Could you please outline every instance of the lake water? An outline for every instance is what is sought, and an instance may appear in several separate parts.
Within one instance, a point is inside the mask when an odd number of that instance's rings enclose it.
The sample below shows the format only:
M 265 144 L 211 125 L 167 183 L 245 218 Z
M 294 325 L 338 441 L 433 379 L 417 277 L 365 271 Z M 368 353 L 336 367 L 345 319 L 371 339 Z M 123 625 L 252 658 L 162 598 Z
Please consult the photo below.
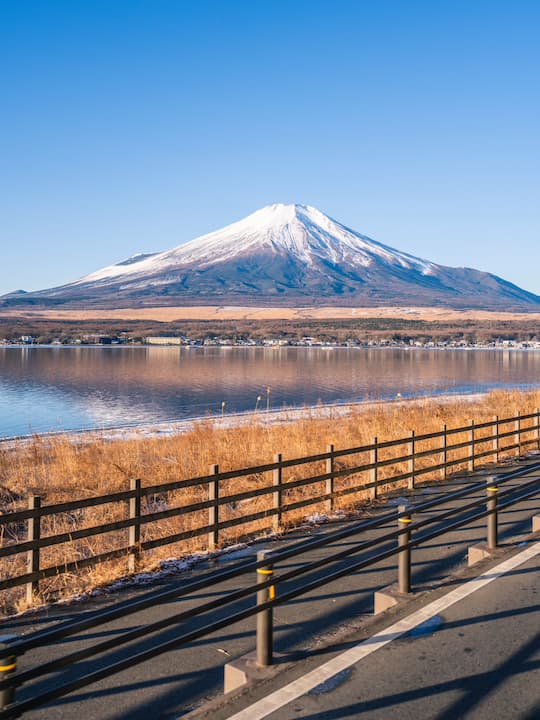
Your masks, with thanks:
M 391 398 L 437 394 L 475 392 L 503 386 L 535 387 L 540 384 L 540 352 L 501 350 L 460 350 L 329 348 L 242 348 L 114 347 L 0 347 L 0 437 L 48 431 L 111 427 L 131 424 L 154 423 L 222 413 L 227 413 L 297 406 Z

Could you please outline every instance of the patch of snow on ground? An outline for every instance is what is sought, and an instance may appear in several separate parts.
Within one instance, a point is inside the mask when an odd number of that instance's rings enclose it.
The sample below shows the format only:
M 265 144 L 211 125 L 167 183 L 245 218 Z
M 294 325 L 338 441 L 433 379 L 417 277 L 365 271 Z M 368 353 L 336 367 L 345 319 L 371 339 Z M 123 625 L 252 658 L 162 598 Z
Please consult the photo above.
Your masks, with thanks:
M 333 521 L 343 520 L 347 518 L 347 513 L 343 511 L 338 511 L 329 514 L 316 512 L 310 515 L 305 517 L 304 521 L 310 525 L 316 525 L 323 524 L 328 522 Z

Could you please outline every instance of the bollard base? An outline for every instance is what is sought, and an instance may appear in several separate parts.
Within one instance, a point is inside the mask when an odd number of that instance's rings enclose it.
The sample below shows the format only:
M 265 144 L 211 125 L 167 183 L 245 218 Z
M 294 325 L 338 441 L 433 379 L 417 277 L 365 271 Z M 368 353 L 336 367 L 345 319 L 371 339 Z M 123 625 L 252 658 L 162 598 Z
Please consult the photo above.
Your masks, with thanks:
M 532 531 L 533 533 L 540 532 L 540 515 L 537 515 L 532 517 Z
M 415 593 L 403 593 L 399 591 L 397 584 L 383 588 L 382 590 L 381 590 L 374 593 L 374 614 L 376 615 L 404 601 L 413 598 Z
M 468 568 L 483 560 L 489 558 L 493 558 L 504 555 L 504 551 L 500 548 L 490 548 L 484 543 L 483 543 L 468 547 Z
M 226 694 L 235 690 L 251 682 L 267 678 L 275 672 L 275 665 L 282 665 L 285 660 L 286 656 L 278 653 L 274 653 L 273 658 L 273 664 L 269 666 L 261 666 L 256 663 L 256 652 L 252 652 L 241 657 L 226 664 L 224 668 L 224 693 Z

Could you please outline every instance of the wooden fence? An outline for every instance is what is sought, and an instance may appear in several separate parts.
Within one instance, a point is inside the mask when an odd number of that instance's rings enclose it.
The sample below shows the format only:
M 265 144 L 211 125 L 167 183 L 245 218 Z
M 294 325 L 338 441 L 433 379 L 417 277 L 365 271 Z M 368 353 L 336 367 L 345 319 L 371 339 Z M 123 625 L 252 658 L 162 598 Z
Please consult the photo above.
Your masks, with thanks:
M 247 535 L 266 530 L 278 531 L 290 523 L 296 512 L 308 508 L 328 513 L 357 504 L 399 487 L 413 489 L 418 481 L 442 480 L 459 470 L 473 471 L 486 462 L 499 462 L 502 455 L 519 455 L 525 450 L 540 449 L 540 411 L 476 424 L 472 419 L 468 425 L 425 434 L 412 433 L 406 437 L 385 441 L 374 438 L 371 444 L 340 450 L 331 445 L 321 454 L 291 459 L 276 454 L 272 463 L 223 472 L 213 464 L 208 475 L 143 487 L 139 479 L 131 479 L 129 490 L 43 506 L 39 496 L 29 497 L 28 508 L 0 515 L 0 562 L 4 567 L 0 590 L 26 585 L 26 600 L 31 603 L 39 589 L 40 581 L 67 573 L 72 573 L 124 557 L 129 573 L 136 570 L 142 554 L 162 546 L 180 543 L 179 554 L 183 543 L 199 537 L 199 548 L 212 550 L 231 542 L 231 530 Z M 80 541 L 107 535 L 114 546 L 102 553 L 89 546 L 81 547 Z M 114 519 L 94 525 L 88 513 L 93 507 Z M 53 562 L 60 554 L 58 546 L 73 548 L 73 559 Z M 21 573 L 21 554 L 26 556 L 26 571 Z M 172 520 L 177 524 L 164 526 L 163 522 Z M 235 485 L 245 487 L 239 492 Z

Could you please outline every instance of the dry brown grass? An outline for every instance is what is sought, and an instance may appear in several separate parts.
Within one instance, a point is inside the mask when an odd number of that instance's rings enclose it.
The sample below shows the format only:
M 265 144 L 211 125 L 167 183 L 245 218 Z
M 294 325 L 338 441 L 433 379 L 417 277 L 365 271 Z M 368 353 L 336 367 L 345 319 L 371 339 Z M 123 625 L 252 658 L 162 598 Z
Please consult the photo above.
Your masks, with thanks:
M 0 312 L 0 318 L 23 318 L 73 321 L 100 320 L 151 320 L 161 322 L 188 320 L 316 320 L 343 319 L 380 318 L 454 322 L 462 323 L 469 320 L 482 321 L 517 321 L 522 320 L 534 323 L 540 319 L 540 312 L 513 312 L 474 310 L 457 310 L 441 307 L 334 307 L 330 306 L 304 307 L 274 307 L 230 306 L 185 306 L 102 309 L 76 309 L 68 310 L 46 309 L 40 310 L 3 308 Z
M 43 506 L 127 489 L 131 478 L 141 478 L 143 487 L 207 475 L 210 464 L 217 463 L 223 471 L 272 462 L 275 454 L 281 452 L 284 459 L 323 453 L 330 442 L 337 450 L 369 444 L 376 435 L 380 441 L 408 436 L 412 428 L 418 433 L 438 432 L 445 423 L 450 428 L 466 425 L 471 417 L 478 423 L 492 420 L 494 415 L 506 418 L 534 411 L 540 404 L 540 392 L 497 391 L 476 400 L 429 400 L 354 407 L 347 415 L 340 409 L 322 418 L 316 408 L 298 420 L 280 423 L 264 423 L 255 418 L 247 425 L 218 428 L 210 420 L 197 423 L 192 431 L 170 437 L 151 437 L 110 441 L 103 438 L 66 437 L 50 438 L 37 436 L 30 441 L 0 446 L 0 511 L 4 513 L 26 508 L 28 495 L 41 495 Z M 86 590 L 126 573 L 126 560 L 121 559 L 69 574 L 60 574 L 41 583 L 39 602 Z M 43 537 L 126 518 L 126 503 L 120 502 L 47 517 L 42 520 Z M 127 544 L 127 530 L 122 530 L 42 550 L 41 568 L 89 557 Z M 201 510 L 143 526 L 142 539 L 152 539 L 206 525 L 209 511 Z M 201 484 L 186 489 L 148 497 L 143 503 L 143 513 L 179 506 L 185 506 L 207 499 L 207 485 Z M 164 558 L 206 549 L 206 535 L 146 552 L 140 562 L 141 569 L 151 568 Z M 220 512 L 220 519 L 234 518 L 270 508 L 271 496 L 267 495 L 225 505 Z M 220 494 L 224 496 L 271 484 L 270 472 L 222 482 Z M 268 518 L 232 529 L 222 533 L 220 545 L 228 545 L 249 534 L 264 532 L 271 524 Z M 336 508 L 353 512 L 368 502 L 368 492 L 360 490 L 336 500 Z M 284 482 L 324 472 L 324 461 L 284 470 Z M 25 606 L 22 587 L 2 592 L 1 606 L 7 613 Z M 324 482 L 284 492 L 289 502 L 324 494 Z M 13 577 L 25 573 L 25 557 L 18 555 L 0 562 L 3 577 Z M 25 538 L 25 523 L 5 527 L 1 540 L 6 545 Z M 296 523 L 308 514 L 326 509 L 322 502 L 286 515 L 283 526 Z M 336 481 L 336 489 L 358 486 L 370 480 L 365 471 Z M 337 460 L 336 468 L 370 462 L 366 452 Z M 406 470 L 405 462 L 381 471 L 380 480 Z M 380 459 L 406 454 L 406 446 L 381 451 Z M 434 466 L 440 459 L 435 454 L 417 467 Z M 417 450 L 440 447 L 437 440 L 423 443 Z M 451 441 L 458 442 L 468 437 L 464 433 Z M 431 479 L 441 477 L 438 470 Z

